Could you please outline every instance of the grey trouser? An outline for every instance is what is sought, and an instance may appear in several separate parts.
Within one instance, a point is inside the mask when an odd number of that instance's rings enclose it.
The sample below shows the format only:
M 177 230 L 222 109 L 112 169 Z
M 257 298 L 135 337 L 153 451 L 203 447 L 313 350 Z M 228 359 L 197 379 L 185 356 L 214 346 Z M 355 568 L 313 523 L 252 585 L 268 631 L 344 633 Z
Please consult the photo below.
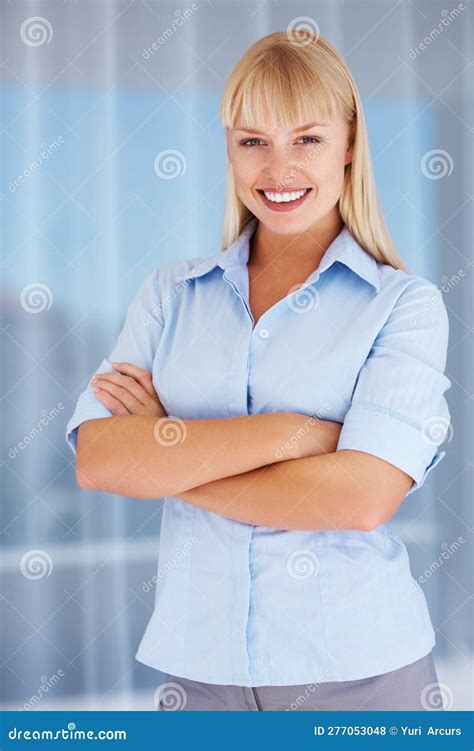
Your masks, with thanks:
M 286 710 L 310 711 L 321 710 L 442 710 L 438 680 L 431 653 L 404 667 L 376 676 L 354 681 L 317 683 L 301 685 L 245 687 L 231 685 L 211 684 L 192 680 L 165 673 L 163 681 L 155 692 L 155 704 L 158 710 L 165 711 L 181 710 L 188 711 L 204 710 L 237 711 Z

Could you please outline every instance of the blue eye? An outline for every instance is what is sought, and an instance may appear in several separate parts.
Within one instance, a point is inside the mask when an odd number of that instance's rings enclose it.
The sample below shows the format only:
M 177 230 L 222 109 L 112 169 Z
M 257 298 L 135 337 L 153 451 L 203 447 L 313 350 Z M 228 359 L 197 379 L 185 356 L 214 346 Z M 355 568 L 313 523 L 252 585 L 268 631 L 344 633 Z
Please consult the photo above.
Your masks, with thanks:
M 255 141 L 259 142 L 260 140 L 261 139 L 253 138 L 249 138 L 251 139 L 246 139 L 246 140 L 241 142 L 242 147 L 243 146 L 248 146 L 250 141 Z
M 255 145 L 261 145 L 260 139 L 256 138 L 250 138 L 241 142 L 240 146 L 241 145 L 245 147 L 252 147 Z M 303 136 L 301 140 L 309 139 L 304 143 L 314 144 L 321 143 L 322 139 L 314 136 Z

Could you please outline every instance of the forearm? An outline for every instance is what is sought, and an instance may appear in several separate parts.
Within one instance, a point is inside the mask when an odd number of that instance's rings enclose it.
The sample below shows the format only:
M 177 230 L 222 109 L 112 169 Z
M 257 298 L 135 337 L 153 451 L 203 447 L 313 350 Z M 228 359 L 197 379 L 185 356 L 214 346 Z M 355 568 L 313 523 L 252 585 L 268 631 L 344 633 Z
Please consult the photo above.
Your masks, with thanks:
M 178 494 L 180 498 L 194 505 L 227 518 L 250 524 L 288 530 L 370 530 L 374 509 L 373 494 L 365 493 L 366 477 L 355 460 L 355 452 L 341 450 L 333 453 L 286 461 L 256 469 L 240 475 L 226 478 Z
M 178 420 L 170 416 L 159 423 L 156 417 L 132 415 L 117 416 L 86 421 L 80 426 L 77 447 L 77 480 L 82 487 L 147 499 L 173 495 L 227 477 L 244 473 L 271 463 L 294 457 L 301 451 L 309 452 L 310 440 L 317 447 L 318 437 L 326 432 L 312 426 L 312 435 L 302 435 L 282 453 L 282 448 L 303 425 L 308 416 L 292 413 L 270 413 L 259 415 L 201 420 Z

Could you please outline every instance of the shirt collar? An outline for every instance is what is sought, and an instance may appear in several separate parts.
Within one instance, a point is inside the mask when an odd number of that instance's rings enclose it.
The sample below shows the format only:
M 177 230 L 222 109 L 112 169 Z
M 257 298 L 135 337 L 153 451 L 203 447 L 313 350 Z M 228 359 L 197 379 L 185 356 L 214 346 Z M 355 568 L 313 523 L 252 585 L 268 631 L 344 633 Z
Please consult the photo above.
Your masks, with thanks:
M 314 272 L 315 276 L 321 274 L 336 262 L 340 262 L 349 268 L 360 277 L 379 290 L 380 286 L 379 272 L 376 260 L 366 251 L 357 242 L 345 224 L 340 233 L 329 246 L 322 258 L 318 268 Z M 176 281 L 200 277 L 211 271 L 218 266 L 224 270 L 230 266 L 243 265 L 248 261 L 250 245 L 249 241 L 257 226 L 258 221 L 257 217 L 252 217 L 239 236 L 227 249 L 205 259 L 196 259 L 191 265 L 187 272 L 175 277 Z

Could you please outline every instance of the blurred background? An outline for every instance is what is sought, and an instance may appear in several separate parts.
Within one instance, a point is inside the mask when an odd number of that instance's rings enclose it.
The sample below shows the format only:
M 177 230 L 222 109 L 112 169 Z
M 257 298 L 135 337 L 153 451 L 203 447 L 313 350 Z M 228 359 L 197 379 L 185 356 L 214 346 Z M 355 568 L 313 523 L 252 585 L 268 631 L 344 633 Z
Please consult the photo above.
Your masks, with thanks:
M 146 584 L 157 571 L 161 504 L 79 489 L 75 481 L 74 458 L 64 439 L 65 426 L 88 379 L 115 342 L 129 304 L 143 278 L 153 268 L 179 258 L 213 254 L 219 250 L 225 194 L 226 152 L 218 109 L 226 77 L 243 52 L 260 37 L 295 23 L 315 25 L 345 58 L 357 82 L 364 105 L 376 177 L 388 226 L 409 270 L 434 282 L 442 292 L 451 323 L 447 373 L 453 384 L 447 393 L 452 419 L 444 460 L 419 491 L 409 496 L 389 526 L 405 540 L 413 573 L 426 595 L 436 633 L 435 661 L 448 709 L 472 709 L 472 446 L 472 372 L 473 126 L 471 4 L 464 2 L 357 1 L 183 0 L 179 5 L 161 0 L 62 0 L 34 2 L 2 0 L 0 7 L 1 223 L 1 432 L 0 699 L 3 709 L 154 709 L 153 695 L 163 676 L 133 658 L 153 608 L 154 589 Z

